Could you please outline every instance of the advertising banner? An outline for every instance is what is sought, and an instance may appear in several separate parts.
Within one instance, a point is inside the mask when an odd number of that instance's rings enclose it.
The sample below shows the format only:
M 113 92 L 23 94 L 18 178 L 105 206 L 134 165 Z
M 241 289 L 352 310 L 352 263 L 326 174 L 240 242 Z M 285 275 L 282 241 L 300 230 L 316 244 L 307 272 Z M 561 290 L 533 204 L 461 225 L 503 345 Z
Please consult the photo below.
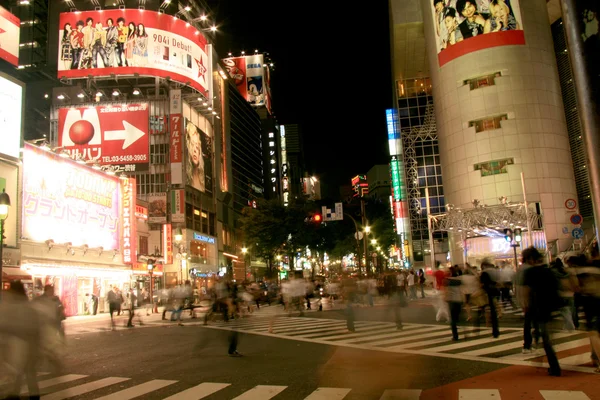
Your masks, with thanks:
M 171 206 L 171 221 L 174 223 L 181 223 L 185 222 L 185 195 L 183 189 L 173 190 L 172 189 L 170 202 Z
M 24 84 L 4 74 L 0 74 L 0 103 L 3 107 L 0 107 L 0 144 L 0 153 L 18 159 L 22 140 L 22 126 L 23 118 L 22 114 L 23 104 L 23 94 Z M 2 38 L 3 34 L 0 34 L 0 38 Z
M 131 265 L 137 261 L 137 256 L 136 252 L 137 248 L 137 235 L 136 230 L 137 224 L 135 218 L 136 192 L 135 178 L 126 178 L 119 179 L 121 191 L 121 211 L 122 229 L 121 244 L 123 263 Z
M 0 8 L 0 58 L 4 59 L 15 66 L 18 66 L 20 35 L 20 19 L 1 6 Z
M 183 184 L 183 165 L 182 161 L 183 157 L 182 128 L 183 119 L 182 116 L 182 103 L 181 90 L 177 89 L 172 89 L 169 93 L 170 106 L 169 107 L 170 114 L 169 121 L 170 147 L 171 177 L 171 184 Z
M 26 143 L 23 156 L 23 178 L 22 237 L 31 240 L 41 242 L 51 239 L 56 243 L 64 243 L 71 242 L 74 247 L 86 244 L 90 247 L 102 247 L 106 250 L 119 248 L 119 179 L 81 165 L 71 160 L 30 145 Z
M 523 45 L 525 41 L 520 10 L 519 0 L 433 0 L 432 5 L 432 13 L 437 43 L 438 59 L 441 66 L 454 59 L 466 54 L 488 48 L 507 45 Z
M 163 249 L 165 257 L 165 264 L 173 264 L 173 254 L 172 231 L 172 224 L 163 224 Z
M 149 169 L 149 138 L 148 131 L 149 109 L 147 102 L 139 104 L 126 104 L 76 108 L 62 108 L 58 110 L 58 145 L 63 147 L 73 156 L 80 154 L 84 160 L 93 160 L 103 165 L 116 165 L 126 171 L 143 171 Z
M 186 184 L 193 187 L 201 192 L 212 193 L 212 185 L 213 173 L 212 169 L 213 155 L 213 139 L 190 121 L 184 118 L 186 151 L 185 154 L 185 168 Z
M 18 187 L 19 178 L 17 165 L 5 162 L 0 159 L 0 194 L 4 189 L 6 193 L 10 197 L 11 203 L 8 216 L 4 221 L 4 245 L 10 247 L 17 247 L 18 225 L 19 220 L 18 215 L 20 205 L 20 201 Z M 2 256 L 5 261 L 8 257 L 6 251 Z
M 166 193 L 156 193 L 154 194 L 148 194 L 148 200 L 149 204 L 148 221 L 150 223 L 156 223 L 161 224 L 167 222 L 167 197 Z
M 270 90 L 266 84 L 266 78 L 270 78 L 268 74 L 265 78 L 265 71 L 264 58 L 261 53 L 255 55 L 222 59 L 227 71 L 234 81 L 241 95 L 253 106 L 264 106 L 268 103 L 270 109 L 270 98 L 269 100 Z
M 60 13 L 58 78 L 85 78 L 89 76 L 134 75 L 168 78 L 191 86 L 206 96 L 209 88 L 210 66 L 207 51 L 207 42 L 202 33 L 181 19 L 162 13 L 146 10 L 128 9 Z
M 167 117 L 163 116 L 151 116 L 149 125 L 150 134 L 165 134 L 167 131 Z

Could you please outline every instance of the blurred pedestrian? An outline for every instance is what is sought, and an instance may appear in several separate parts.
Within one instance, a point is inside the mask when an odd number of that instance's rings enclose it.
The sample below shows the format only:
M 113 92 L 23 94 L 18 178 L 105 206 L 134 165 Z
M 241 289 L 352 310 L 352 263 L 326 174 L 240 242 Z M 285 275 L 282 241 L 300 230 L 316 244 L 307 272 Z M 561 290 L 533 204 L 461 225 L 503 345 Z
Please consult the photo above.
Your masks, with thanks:
M 449 309 L 452 335 L 452 341 L 459 341 L 458 329 L 458 325 L 464 301 L 463 298 L 463 294 L 461 290 L 462 282 L 460 278 L 461 272 L 458 266 L 450 267 L 450 275 L 446 281 L 445 300 L 447 301 Z
M 499 327 L 497 309 L 497 303 L 496 299 L 499 295 L 497 280 L 497 273 L 494 263 L 488 258 L 483 258 L 481 265 L 482 271 L 480 277 L 480 283 L 482 288 L 487 295 L 488 299 L 488 304 L 479 308 L 479 315 L 476 321 L 478 325 L 482 316 L 485 316 L 486 308 L 489 307 L 490 311 L 490 317 L 492 328 L 492 334 L 494 338 L 499 338 Z
M 111 324 L 111 329 L 115 330 L 114 314 L 119 312 L 120 305 L 119 296 L 115 288 L 111 285 L 106 297 L 109 304 L 109 308 Z
M 137 300 L 137 296 L 136 296 L 134 291 L 133 288 L 130 288 L 127 298 L 126 303 L 126 308 L 129 312 L 129 316 L 128 321 L 126 326 L 130 328 L 134 326 L 132 322 L 135 315 L 135 309 Z M 138 315 L 138 317 L 140 325 L 142 324 L 140 320 Z
M 421 298 L 425 298 L 425 294 L 424 289 L 426 281 L 426 277 L 423 269 L 419 269 L 418 274 L 418 281 L 421 293 Z
M 557 258 L 551 265 L 551 270 L 558 280 L 560 293 L 563 303 L 562 307 L 559 309 L 564 321 L 563 329 L 570 331 L 574 331 L 575 327 L 573 320 L 572 311 L 574 307 L 574 293 L 577 287 L 576 276 L 570 271 L 566 269 L 560 258 Z
M 408 274 L 407 279 L 407 284 L 409 291 L 409 295 L 411 300 L 416 300 L 417 298 L 416 294 L 416 290 L 415 273 L 413 269 L 411 269 Z
M 64 348 L 64 331 L 62 323 L 66 318 L 63 305 L 59 297 L 54 294 L 54 287 L 48 284 L 44 286 L 44 291 L 42 295 L 34 299 L 32 305 L 38 313 L 40 330 L 40 354 L 43 361 L 47 362 L 49 367 L 56 371 L 60 371 L 61 367 L 62 351 Z
M 548 325 L 552 318 L 552 312 L 559 309 L 562 305 L 562 301 L 559 294 L 559 287 L 557 279 L 549 268 L 543 261 L 543 256 L 535 247 L 530 247 L 522 251 L 522 257 L 524 262 L 531 266 L 524 272 L 523 281 L 523 289 L 524 311 L 530 313 L 532 319 L 537 323 L 549 366 L 548 373 L 552 376 L 561 376 L 561 371 L 560 366 L 551 341 Z
M 23 283 L 19 281 L 11 281 L 9 290 L 3 292 L 3 297 L 0 303 L 0 337 L 2 337 L 0 357 L 0 376 L 6 380 L 7 386 L 0 386 L 0 394 L 4 398 L 21 399 L 20 395 L 22 388 L 23 378 L 26 381 L 30 398 L 39 398 L 39 390 L 37 379 L 36 365 L 39 358 L 40 332 L 40 323 L 38 314 L 29 301 Z

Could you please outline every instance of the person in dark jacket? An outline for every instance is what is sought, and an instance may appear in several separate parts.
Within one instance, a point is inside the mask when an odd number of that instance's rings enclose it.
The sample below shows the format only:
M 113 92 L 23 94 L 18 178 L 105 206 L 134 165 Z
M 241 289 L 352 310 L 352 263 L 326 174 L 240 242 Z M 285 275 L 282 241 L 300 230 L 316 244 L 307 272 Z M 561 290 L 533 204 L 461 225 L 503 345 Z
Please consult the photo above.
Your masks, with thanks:
M 531 266 L 524 272 L 523 281 L 523 289 L 524 313 L 530 313 L 532 318 L 537 324 L 549 365 L 548 373 L 552 376 L 561 376 L 561 369 L 551 341 L 548 325 L 552 318 L 552 312 L 560 308 L 561 304 L 561 299 L 559 293 L 558 281 L 552 272 L 543 261 L 543 256 L 535 247 L 530 247 L 522 251 L 522 256 L 523 262 Z

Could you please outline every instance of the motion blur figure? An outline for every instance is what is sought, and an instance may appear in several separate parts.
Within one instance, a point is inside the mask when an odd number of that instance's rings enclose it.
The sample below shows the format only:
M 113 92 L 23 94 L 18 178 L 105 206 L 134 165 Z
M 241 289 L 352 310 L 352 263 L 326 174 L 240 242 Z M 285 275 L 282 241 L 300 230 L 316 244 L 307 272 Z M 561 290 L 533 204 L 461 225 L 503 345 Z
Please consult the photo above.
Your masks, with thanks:
M 49 367 L 55 371 L 60 371 L 61 367 L 62 350 L 64 349 L 64 332 L 62 323 L 66 318 L 63 305 L 59 298 L 54 293 L 54 287 L 51 285 L 45 285 L 43 294 L 35 299 L 31 304 L 34 309 L 38 312 L 40 335 L 40 355 L 43 361 L 47 362 Z
M 0 397 L 19 400 L 23 378 L 26 381 L 30 398 L 39 398 L 39 390 L 36 378 L 36 362 L 39 358 L 40 328 L 38 314 L 29 301 L 23 285 L 20 281 L 12 281 L 8 291 L 4 292 L 0 308 L 0 363 L 0 382 L 9 384 L 0 386 Z M 2 392 L 4 387 L 8 387 L 8 392 Z

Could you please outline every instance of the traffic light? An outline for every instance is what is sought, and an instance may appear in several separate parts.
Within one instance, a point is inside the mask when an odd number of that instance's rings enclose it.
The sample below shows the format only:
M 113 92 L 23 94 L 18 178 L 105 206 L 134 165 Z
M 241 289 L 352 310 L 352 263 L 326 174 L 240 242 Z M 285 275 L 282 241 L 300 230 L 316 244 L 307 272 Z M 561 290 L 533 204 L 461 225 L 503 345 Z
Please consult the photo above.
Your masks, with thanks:
M 322 221 L 322 215 L 317 213 L 318 214 L 314 214 L 312 219 L 313 221 L 313 222 L 317 223 L 321 223 Z
M 513 239 L 513 233 L 511 229 L 506 228 L 505 230 L 504 228 L 504 237 L 507 242 L 511 243 Z
M 516 228 L 514 231 L 514 240 L 518 243 L 520 243 L 522 240 L 522 232 L 520 228 Z

